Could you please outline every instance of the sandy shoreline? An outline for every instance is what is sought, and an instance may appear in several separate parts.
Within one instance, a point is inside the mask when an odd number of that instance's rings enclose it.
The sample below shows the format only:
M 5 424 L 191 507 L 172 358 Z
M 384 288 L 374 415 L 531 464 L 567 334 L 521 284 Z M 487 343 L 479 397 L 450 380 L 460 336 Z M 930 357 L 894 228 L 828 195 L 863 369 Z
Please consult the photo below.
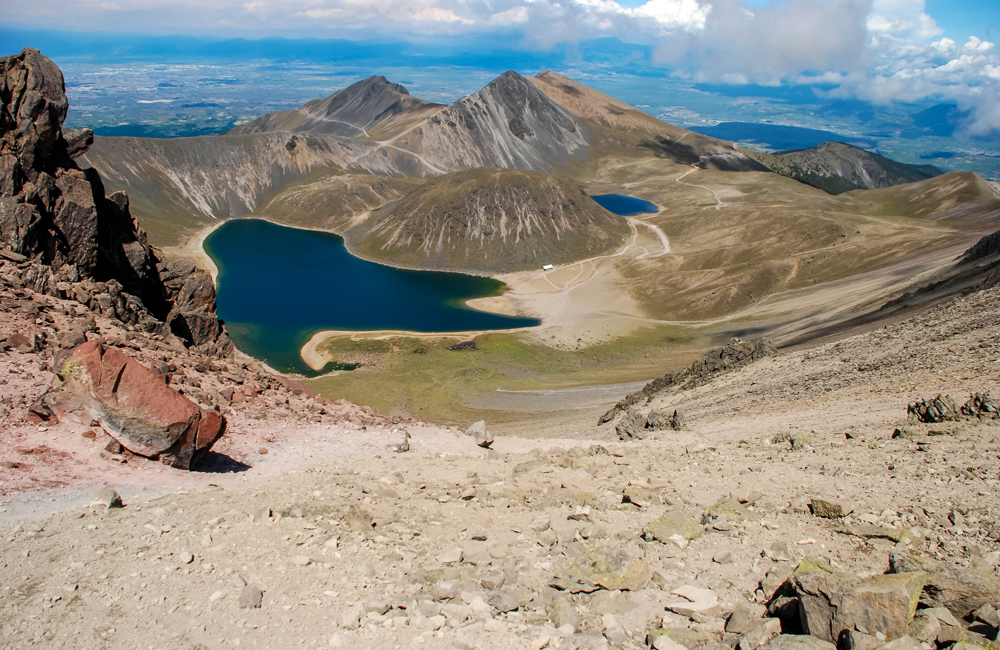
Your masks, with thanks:
M 353 340 L 381 340 L 395 338 L 413 338 L 426 341 L 451 339 L 459 342 L 473 339 L 485 333 L 512 333 L 526 331 L 533 328 L 518 328 L 502 330 L 480 330 L 456 332 L 417 332 L 405 330 L 378 330 L 368 331 L 346 330 L 324 330 L 316 333 L 310 339 L 300 350 L 300 355 L 307 365 L 317 372 L 334 360 L 329 353 L 323 352 L 318 349 L 321 344 L 332 338 L 349 337 Z
M 392 330 L 361 331 L 355 330 L 323 330 L 313 335 L 300 351 L 300 355 L 307 365 L 317 371 L 322 369 L 331 359 L 329 354 L 319 351 L 318 347 L 327 339 L 342 336 L 351 336 L 353 340 L 403 337 L 427 340 L 444 339 L 469 340 L 487 332 L 498 333 L 522 332 L 545 327 L 547 323 L 541 316 L 528 313 L 521 301 L 511 295 L 509 290 L 502 295 L 471 299 L 465 302 L 465 306 L 473 310 L 503 315 L 536 318 L 541 322 L 536 326 L 512 329 L 433 333 Z M 217 287 L 219 269 L 205 249 L 205 242 L 210 235 L 225 224 L 238 219 L 225 219 L 204 228 L 182 246 L 164 248 L 166 257 L 187 259 L 209 272 Z M 498 277 L 481 273 L 430 269 L 419 269 L 364 257 L 351 249 L 343 235 L 329 230 L 289 225 L 270 218 L 251 215 L 237 218 L 259 220 L 285 227 L 337 235 L 343 239 L 346 251 L 356 258 L 385 266 L 406 270 L 425 270 L 456 273 L 486 277 L 503 282 L 510 289 L 509 285 Z M 282 373 L 268 367 L 275 374 L 294 376 L 287 373 Z

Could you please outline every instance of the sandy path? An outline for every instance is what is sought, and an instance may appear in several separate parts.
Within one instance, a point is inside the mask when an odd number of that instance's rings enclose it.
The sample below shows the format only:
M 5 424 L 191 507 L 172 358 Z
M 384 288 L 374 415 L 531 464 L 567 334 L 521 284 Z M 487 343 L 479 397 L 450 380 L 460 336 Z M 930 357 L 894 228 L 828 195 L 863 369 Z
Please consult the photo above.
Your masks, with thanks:
M 314 114 L 307 111 L 300 107 L 295 110 L 313 119 L 327 122 L 343 124 L 356 129 L 362 133 L 366 138 L 369 135 L 365 128 L 348 122 L 334 119 Z
M 723 201 L 720 197 L 719 192 L 710 188 L 700 185 L 683 182 L 683 178 L 700 170 L 701 169 L 692 165 L 692 169 L 679 176 L 675 181 L 679 184 L 691 187 L 702 189 L 712 193 L 716 202 L 716 206 L 710 206 L 703 209 L 715 208 L 715 210 L 719 210 L 723 207 L 727 207 L 729 204 Z

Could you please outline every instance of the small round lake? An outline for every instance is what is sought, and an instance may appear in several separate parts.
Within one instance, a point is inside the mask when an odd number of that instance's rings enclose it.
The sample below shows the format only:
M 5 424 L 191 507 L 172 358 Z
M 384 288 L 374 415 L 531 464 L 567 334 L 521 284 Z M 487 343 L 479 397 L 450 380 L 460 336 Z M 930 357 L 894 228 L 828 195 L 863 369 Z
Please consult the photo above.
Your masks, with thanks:
M 620 194 L 606 194 L 591 196 L 592 199 L 608 211 L 621 216 L 633 216 L 641 214 L 658 213 L 660 208 L 651 202 Z
M 537 325 L 538 320 L 503 316 L 474 310 L 464 306 L 466 300 L 500 294 L 505 285 L 490 278 L 455 273 L 403 270 L 359 259 L 348 252 L 341 236 L 281 226 L 257 219 L 239 219 L 224 224 L 208 236 L 203 247 L 218 267 L 217 288 L 218 311 L 236 345 L 245 353 L 263 360 L 276 370 L 316 376 L 300 357 L 301 347 L 319 330 L 404 330 L 422 332 L 445 332 L 518 328 Z

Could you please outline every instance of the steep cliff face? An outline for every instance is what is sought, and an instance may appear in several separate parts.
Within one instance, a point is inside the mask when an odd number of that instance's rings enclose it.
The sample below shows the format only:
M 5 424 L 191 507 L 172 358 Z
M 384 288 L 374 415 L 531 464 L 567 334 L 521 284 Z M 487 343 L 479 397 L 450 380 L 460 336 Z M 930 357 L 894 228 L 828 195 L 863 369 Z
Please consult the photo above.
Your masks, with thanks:
M 25 48 L 20 54 L 0 58 L 0 243 L 21 260 L 27 257 L 33 264 L 25 268 L 25 276 L 37 290 L 55 295 L 73 290 L 68 284 L 88 279 L 108 285 L 108 308 L 115 314 L 154 329 L 173 314 L 173 320 L 183 319 L 183 314 L 199 314 L 215 324 L 202 330 L 213 334 L 201 336 L 175 329 L 174 334 L 216 353 L 230 351 L 232 346 L 214 312 L 214 287 L 209 311 L 204 300 L 196 300 L 164 284 L 159 272 L 164 267 L 130 214 L 128 197 L 121 191 L 107 196 L 98 172 L 79 168 L 73 158 L 84 153 L 94 137 L 90 131 L 63 133 L 62 126 L 68 107 L 62 74 L 55 64 L 35 50 Z
M 346 233 L 349 244 L 364 255 L 424 268 L 506 272 L 539 268 L 545 264 L 560 264 L 612 251 L 621 245 L 631 229 L 626 219 L 604 210 L 576 185 L 536 172 L 494 169 L 478 169 L 436 177 L 399 201 L 388 205 Z
M 376 140 L 386 139 L 403 131 L 444 108 L 442 104 L 434 104 L 412 96 L 403 85 L 390 82 L 383 76 L 373 76 L 338 91 L 327 97 L 311 101 L 295 109 L 269 114 L 228 131 L 231 135 L 280 131 L 317 133 Z
M 258 210 L 262 198 L 276 195 L 284 188 L 313 174 L 333 174 L 345 169 L 354 169 L 381 175 L 390 175 L 397 169 L 374 144 L 335 136 L 278 132 L 165 139 L 139 138 L 97 138 L 94 145 L 81 160 L 97 169 L 110 185 L 127 191 L 132 198 L 135 208 L 157 243 L 164 246 L 175 245 L 206 225 L 221 219 L 244 216 Z

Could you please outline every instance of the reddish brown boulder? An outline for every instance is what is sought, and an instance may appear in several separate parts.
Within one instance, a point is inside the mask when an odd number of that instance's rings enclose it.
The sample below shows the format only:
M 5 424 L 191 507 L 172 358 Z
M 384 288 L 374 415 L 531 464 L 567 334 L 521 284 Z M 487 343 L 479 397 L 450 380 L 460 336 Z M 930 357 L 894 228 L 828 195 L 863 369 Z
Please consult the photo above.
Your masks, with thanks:
M 88 342 L 80 346 L 58 369 L 54 385 L 45 396 L 45 403 L 61 419 L 87 423 L 94 419 L 126 449 L 134 454 L 156 459 L 175 467 L 189 470 L 225 431 L 225 419 L 216 412 L 204 410 L 163 383 L 162 377 L 115 349 L 106 349 L 98 342 Z

